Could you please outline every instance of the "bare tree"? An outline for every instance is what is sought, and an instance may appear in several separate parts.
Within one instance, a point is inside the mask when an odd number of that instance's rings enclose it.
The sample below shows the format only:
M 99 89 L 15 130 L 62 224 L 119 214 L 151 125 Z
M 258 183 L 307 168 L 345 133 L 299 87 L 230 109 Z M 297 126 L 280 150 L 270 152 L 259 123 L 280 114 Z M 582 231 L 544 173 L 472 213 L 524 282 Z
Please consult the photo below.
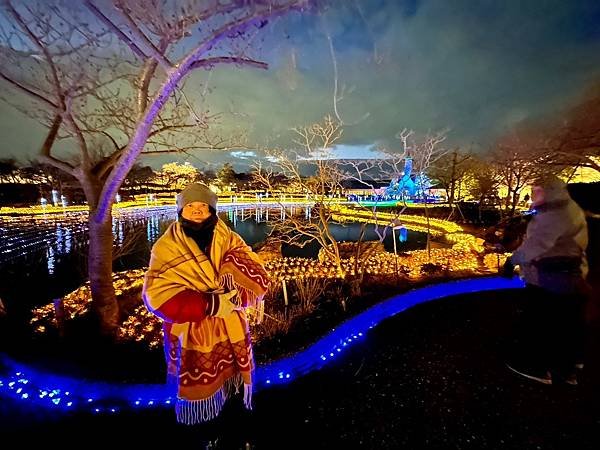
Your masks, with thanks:
M 567 167 L 587 167 L 600 173 L 600 82 L 596 82 L 592 87 L 585 92 L 584 99 L 575 107 L 566 111 L 560 124 L 552 124 L 545 133 L 547 137 L 546 146 L 547 163 Z
M 479 222 L 482 222 L 482 208 L 487 201 L 494 206 L 498 205 L 496 201 L 499 186 L 501 182 L 501 176 L 498 172 L 497 167 L 490 162 L 483 159 L 477 158 L 471 166 L 470 175 L 472 177 L 473 183 L 470 190 L 470 194 L 478 200 L 478 210 Z
M 340 138 L 343 131 L 340 124 L 330 116 L 326 116 L 323 121 L 304 127 L 295 128 L 296 137 L 294 141 L 299 150 L 291 151 L 271 150 L 267 152 L 269 157 L 274 163 L 269 167 L 263 167 L 259 161 L 254 167 L 253 176 L 260 185 L 272 192 L 276 190 L 275 183 L 282 175 L 295 185 L 296 192 L 302 193 L 309 202 L 314 203 L 311 216 L 286 214 L 284 219 L 276 221 L 272 234 L 285 243 L 296 245 L 302 247 L 311 242 L 315 241 L 319 243 L 323 252 L 336 266 L 340 277 L 344 276 L 338 243 L 329 228 L 333 211 L 332 207 L 336 200 L 333 195 L 341 193 L 343 177 L 338 165 L 338 161 L 333 152 L 333 147 Z M 285 205 L 280 201 L 280 207 L 285 211 Z
M 405 129 L 398 135 L 407 151 L 408 156 L 412 159 L 418 195 L 419 193 L 424 203 L 424 209 L 427 222 L 427 245 L 428 257 L 431 258 L 431 232 L 427 190 L 430 188 L 429 180 L 427 176 L 428 169 L 450 151 L 441 145 L 446 139 L 447 133 L 447 129 L 433 134 L 428 134 L 422 142 L 418 143 L 415 142 L 408 148 L 405 140 L 413 134 Z
M 538 162 L 557 172 L 561 171 L 567 176 L 578 168 L 586 168 L 600 173 L 600 81 L 597 81 L 583 93 L 583 98 L 574 106 L 561 111 L 556 118 L 539 123 L 523 122 L 511 134 L 518 134 L 521 140 L 527 140 L 530 147 L 536 150 Z
M 461 199 L 461 186 L 470 170 L 471 163 L 473 162 L 473 155 L 463 152 L 456 148 L 445 155 L 433 164 L 428 170 L 428 175 L 438 182 L 446 190 L 448 202 L 451 209 L 450 214 L 448 218 L 452 217 L 455 211 L 455 201 Z
M 535 135 L 524 136 L 514 131 L 501 139 L 491 154 L 491 159 L 500 177 L 501 183 L 507 190 L 507 194 L 504 200 L 504 212 L 513 216 L 520 199 L 520 195 L 523 188 L 529 185 L 539 176 L 545 173 L 558 172 L 559 168 L 544 163 L 545 153 L 543 145 Z
M 367 221 L 362 221 L 359 237 L 354 247 L 354 268 L 346 274 L 339 245 L 328 226 L 334 219 L 334 215 L 341 216 L 337 198 L 344 194 L 346 185 L 350 180 L 359 184 L 376 195 L 383 180 L 401 179 L 405 176 L 406 160 L 414 161 L 416 169 L 412 177 L 420 187 L 418 195 L 426 196 L 424 181 L 426 169 L 448 151 L 440 145 L 445 139 L 445 132 L 428 136 L 418 143 L 413 137 L 414 132 L 404 129 L 399 135 L 401 146 L 393 150 L 381 149 L 375 158 L 347 160 L 336 154 L 334 146 L 342 136 L 342 124 L 328 115 L 319 123 L 294 130 L 300 138 L 295 141 L 302 151 L 273 151 L 267 152 L 270 160 L 275 162 L 270 166 L 264 168 L 260 162 L 256 164 L 253 173 L 256 180 L 271 192 L 275 190 L 274 180 L 283 175 L 295 186 L 294 191 L 303 195 L 315 205 L 311 215 L 284 215 L 274 222 L 273 235 L 282 242 L 302 247 L 313 240 L 319 243 L 326 258 L 335 264 L 339 277 L 348 281 L 352 294 L 358 295 L 364 271 L 358 269 L 363 258 L 370 253 L 360 250 L 367 224 L 373 223 L 380 241 L 384 240 L 391 224 L 389 220 L 382 227 L 378 218 L 377 202 L 368 207 Z M 285 205 L 281 201 L 280 206 L 284 211 Z
M 427 206 L 427 190 L 429 190 L 427 173 L 430 167 L 435 164 L 450 151 L 439 144 L 445 142 L 447 132 L 444 130 L 434 134 L 428 134 L 420 141 L 416 139 L 414 131 L 405 128 L 396 134 L 400 142 L 400 146 L 394 149 L 379 149 L 380 157 L 376 159 L 349 161 L 344 162 L 346 169 L 345 174 L 347 178 L 358 181 L 375 192 L 376 187 L 384 180 L 390 180 L 390 193 L 400 194 L 405 199 L 404 190 L 413 191 L 413 195 L 421 198 L 424 202 L 428 229 L 427 248 L 430 249 L 430 231 L 429 214 Z M 381 241 L 385 238 L 388 226 L 381 231 L 378 226 L 377 213 L 378 206 L 376 202 L 370 209 L 375 223 L 375 230 Z M 399 222 L 399 217 L 404 211 L 407 203 L 398 213 L 393 223 Z
M 180 151 L 173 143 L 175 136 L 187 135 L 185 149 L 228 147 L 227 143 L 212 137 L 208 124 L 214 117 L 207 108 L 196 112 L 186 97 L 184 83 L 189 74 L 198 69 L 210 70 L 216 66 L 229 65 L 266 69 L 267 65 L 248 54 L 254 47 L 248 43 L 272 18 L 306 6 L 308 0 L 184 1 L 163 2 L 156 0 L 86 0 L 75 2 L 58 0 L 18 2 L 3 0 L 0 21 L 0 77 L 2 81 L 3 99 L 49 128 L 40 150 L 40 159 L 75 177 L 82 185 L 89 207 L 89 273 L 94 309 L 100 319 L 101 330 L 111 335 L 117 328 L 119 312 L 112 283 L 112 246 L 111 209 L 116 193 L 140 154 Z M 98 151 L 101 142 L 110 144 L 110 151 Z

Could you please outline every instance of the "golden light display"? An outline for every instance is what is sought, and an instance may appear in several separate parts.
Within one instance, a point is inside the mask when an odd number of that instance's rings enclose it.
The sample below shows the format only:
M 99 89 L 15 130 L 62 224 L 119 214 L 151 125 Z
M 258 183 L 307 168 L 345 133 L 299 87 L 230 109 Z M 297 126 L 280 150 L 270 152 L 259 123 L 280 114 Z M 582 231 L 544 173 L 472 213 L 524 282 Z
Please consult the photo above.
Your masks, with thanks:
M 44 206 L 40 205 L 34 205 L 26 207 L 0 207 L 0 215 L 9 216 L 29 215 L 42 217 L 47 214 L 61 214 L 66 212 L 71 213 L 75 212 L 86 213 L 89 211 L 89 207 L 85 205 L 54 206 L 53 205 L 49 204 Z M 113 211 L 127 208 L 144 207 L 148 206 L 147 201 L 125 201 L 113 204 Z M 153 206 L 168 204 L 174 204 L 174 198 L 171 200 L 159 199 L 151 202 Z
M 357 264 L 354 256 L 342 260 L 341 270 L 331 261 L 303 258 L 276 258 L 266 263 L 265 267 L 272 280 L 286 281 L 311 278 L 338 279 L 363 274 L 406 277 L 410 280 L 421 280 L 435 274 L 457 272 L 475 274 L 482 274 L 488 271 L 496 272 L 510 254 L 484 254 L 483 241 L 463 231 L 462 227 L 452 222 L 435 219 L 429 219 L 432 235 L 439 236 L 453 247 L 411 251 L 397 255 L 383 251 L 378 251 L 363 259 Z M 118 302 L 122 303 L 126 297 L 137 296 L 136 301 L 140 303 L 120 328 L 118 334 L 119 338 L 130 341 L 143 342 L 152 349 L 162 345 L 162 325 L 160 320 L 147 311 L 140 298 L 143 283 L 144 269 L 115 273 L 113 277 Z M 63 306 L 66 320 L 72 319 L 87 312 L 91 302 L 89 282 L 84 285 L 63 298 Z M 34 310 L 31 324 L 37 332 L 44 332 L 50 327 L 56 327 L 55 307 L 52 303 Z M 413 230 L 427 231 L 427 219 L 419 216 L 400 216 L 401 225 Z M 350 220 L 349 213 L 358 214 L 353 220 L 373 221 L 373 216 L 341 206 L 335 210 L 341 213 L 339 219 Z M 384 225 L 389 225 L 391 220 L 399 218 L 391 214 L 378 213 L 377 218 Z
M 66 295 L 62 300 L 65 319 L 73 319 L 87 313 L 91 302 L 91 293 L 89 281 L 74 291 Z M 118 300 L 122 300 L 126 295 L 132 295 L 137 291 L 141 291 L 145 270 L 141 269 L 113 273 L 113 284 L 115 288 L 115 292 Z M 32 318 L 30 322 L 35 331 L 41 332 L 45 331 L 48 325 L 56 326 L 55 307 L 53 303 L 34 309 L 32 313 Z
M 484 260 L 484 265 L 489 271 L 496 272 L 502 268 L 508 257 L 510 257 L 512 253 L 489 253 L 484 255 L 483 262 Z
M 463 232 L 463 228 L 454 222 L 432 218 L 428 218 L 422 216 L 387 213 L 377 211 L 374 215 L 372 211 L 354 209 L 341 205 L 331 205 L 331 209 L 335 211 L 332 217 L 334 221 L 344 222 L 348 221 L 359 222 L 376 223 L 380 225 L 386 226 L 393 222 L 406 228 L 415 231 L 427 232 L 429 222 L 429 227 L 430 233 L 434 236 L 440 236 L 450 233 Z
M 156 348 L 162 344 L 162 323 L 158 318 L 148 311 L 145 305 L 140 305 L 135 310 L 120 327 L 118 331 L 118 339 L 140 342 L 145 342 L 151 348 Z
M 484 240 L 476 237 L 470 234 L 464 233 L 453 233 L 449 234 L 445 234 L 444 239 L 449 243 L 453 244 L 452 248 L 456 250 L 467 251 L 473 251 L 479 254 L 485 251 L 484 245 Z

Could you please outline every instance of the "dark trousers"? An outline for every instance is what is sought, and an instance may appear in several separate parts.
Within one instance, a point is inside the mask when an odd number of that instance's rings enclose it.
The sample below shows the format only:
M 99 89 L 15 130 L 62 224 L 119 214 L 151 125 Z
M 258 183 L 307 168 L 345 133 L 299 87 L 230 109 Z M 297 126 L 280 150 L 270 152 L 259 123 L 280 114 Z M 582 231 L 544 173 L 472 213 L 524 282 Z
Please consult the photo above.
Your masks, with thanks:
M 522 366 L 526 366 L 538 371 L 549 370 L 555 374 L 564 377 L 572 373 L 576 362 L 583 357 L 585 336 L 585 330 L 583 318 L 583 308 L 585 301 L 585 296 L 577 294 L 556 294 L 536 286 L 528 285 L 523 291 L 524 298 L 523 311 L 516 323 L 514 348 L 513 353 L 516 363 Z

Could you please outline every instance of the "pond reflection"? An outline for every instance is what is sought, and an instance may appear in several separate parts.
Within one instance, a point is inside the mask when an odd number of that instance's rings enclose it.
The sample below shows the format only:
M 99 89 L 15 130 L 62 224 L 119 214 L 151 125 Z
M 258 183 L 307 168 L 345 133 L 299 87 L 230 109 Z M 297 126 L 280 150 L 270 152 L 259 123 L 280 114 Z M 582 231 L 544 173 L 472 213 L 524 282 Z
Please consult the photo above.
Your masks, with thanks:
M 12 282 L 0 284 L 0 297 L 6 300 L 40 303 L 64 294 L 80 285 L 86 280 L 87 225 L 87 214 L 78 212 L 43 216 L 0 217 L 0 278 Z M 113 231 L 115 250 L 114 271 L 146 267 L 148 262 L 151 246 L 176 217 L 175 206 L 158 206 L 156 207 L 117 210 L 113 218 Z M 251 245 L 255 246 L 265 240 L 272 228 L 269 220 L 281 220 L 291 215 L 301 214 L 310 219 L 312 212 L 310 207 L 290 206 L 285 208 L 250 205 L 239 206 L 219 205 L 219 215 Z M 398 252 L 425 247 L 425 234 L 401 229 L 397 234 Z M 329 229 L 337 241 L 356 241 L 360 234 L 361 225 L 357 223 L 343 224 L 331 223 Z M 281 251 L 284 256 L 316 257 L 320 247 L 318 243 L 312 242 L 301 248 L 284 244 Z M 372 226 L 367 226 L 364 240 L 379 240 Z M 383 244 L 386 250 L 393 251 L 392 233 L 388 232 Z

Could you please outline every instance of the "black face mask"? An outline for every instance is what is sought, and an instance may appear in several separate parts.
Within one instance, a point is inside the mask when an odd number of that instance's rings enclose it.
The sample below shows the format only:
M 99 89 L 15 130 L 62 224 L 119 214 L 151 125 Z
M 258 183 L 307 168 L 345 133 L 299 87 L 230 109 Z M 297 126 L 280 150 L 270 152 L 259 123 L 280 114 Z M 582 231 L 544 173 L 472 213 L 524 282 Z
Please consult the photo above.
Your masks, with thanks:
M 214 229 L 218 221 L 217 215 L 211 211 L 211 216 L 202 222 L 199 223 L 188 220 L 184 218 L 179 213 L 179 220 L 186 235 L 194 240 L 202 251 L 208 256 L 209 251 L 209 247 L 213 237 Z

